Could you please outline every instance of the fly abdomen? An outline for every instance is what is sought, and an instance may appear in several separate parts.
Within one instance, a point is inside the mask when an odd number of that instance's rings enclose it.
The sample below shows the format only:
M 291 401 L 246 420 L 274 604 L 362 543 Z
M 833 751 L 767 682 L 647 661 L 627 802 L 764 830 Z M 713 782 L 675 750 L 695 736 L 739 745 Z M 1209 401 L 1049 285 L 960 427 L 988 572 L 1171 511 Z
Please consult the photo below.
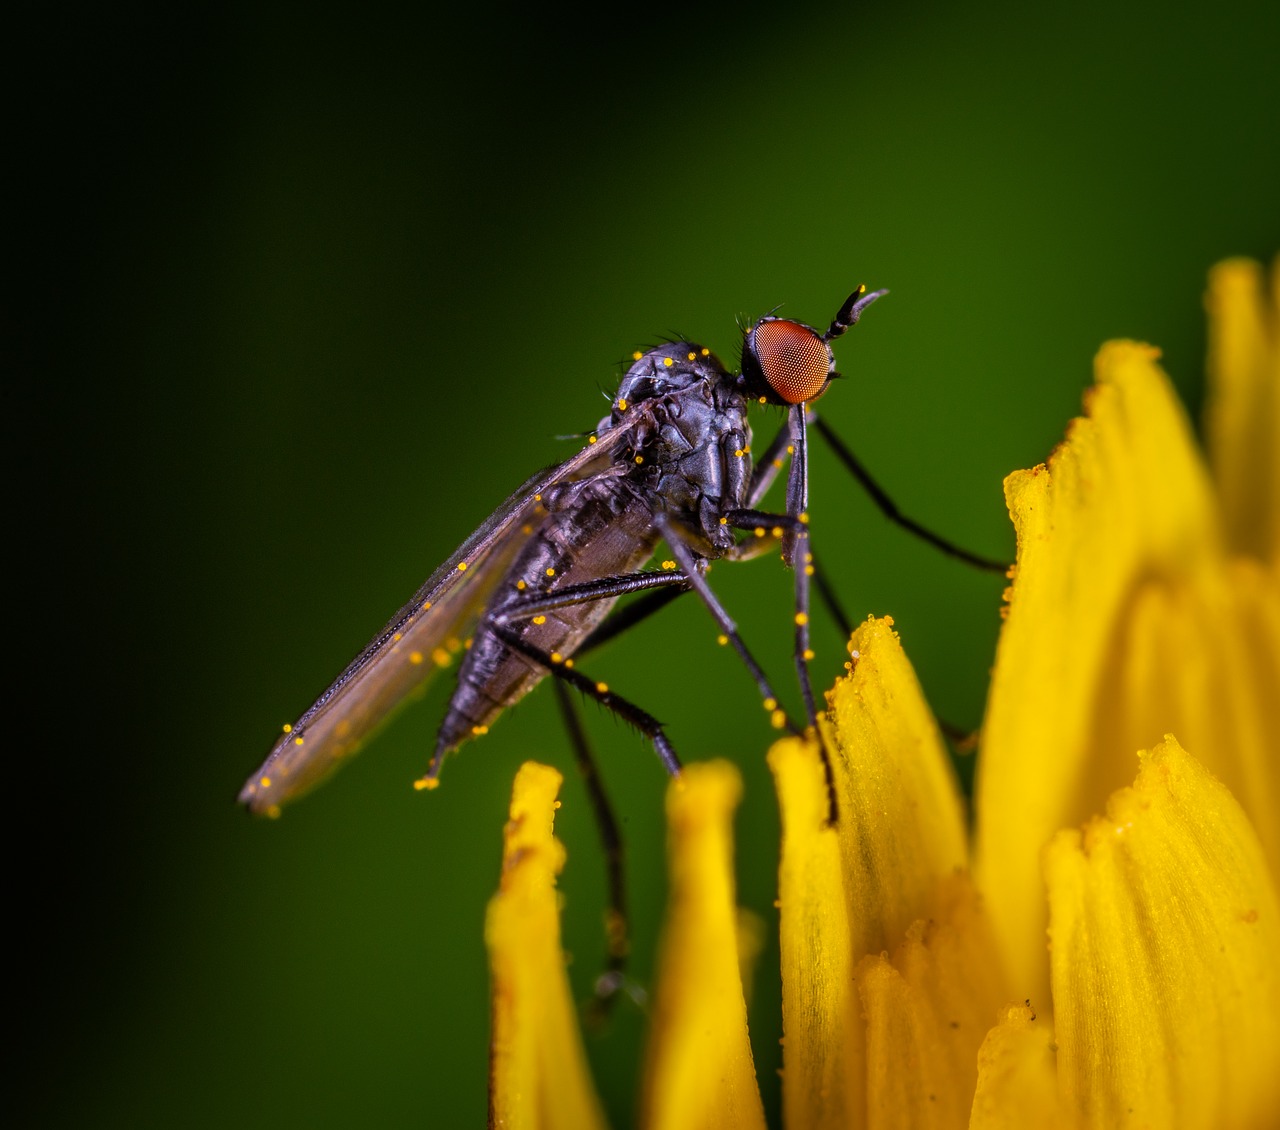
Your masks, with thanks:
M 658 539 L 650 507 L 622 477 L 604 476 L 572 485 L 545 519 L 498 585 L 467 652 L 437 740 L 437 748 L 447 752 L 486 731 L 506 708 L 515 704 L 547 675 L 547 667 L 510 645 L 503 637 L 505 633 L 554 662 L 570 661 L 581 643 L 609 612 L 617 598 L 596 599 L 525 617 L 519 615 L 520 602 L 567 587 L 634 571 L 651 557 Z M 492 619 L 500 614 L 505 622 L 500 626 Z

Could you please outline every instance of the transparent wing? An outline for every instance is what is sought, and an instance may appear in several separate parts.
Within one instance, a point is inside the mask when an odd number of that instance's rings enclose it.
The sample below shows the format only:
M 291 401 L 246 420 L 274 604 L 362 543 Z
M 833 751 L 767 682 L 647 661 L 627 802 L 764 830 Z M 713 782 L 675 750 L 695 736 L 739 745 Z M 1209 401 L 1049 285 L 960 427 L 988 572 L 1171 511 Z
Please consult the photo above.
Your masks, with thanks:
M 606 431 L 570 460 L 535 474 L 505 501 L 422 586 L 301 717 L 281 734 L 261 767 L 245 782 L 238 799 L 255 812 L 275 814 L 281 805 L 310 789 L 356 752 L 397 707 L 424 687 L 433 672 L 449 663 L 469 622 L 476 616 L 539 518 L 540 496 L 558 484 L 587 474 L 614 449 L 630 429 L 617 428 Z

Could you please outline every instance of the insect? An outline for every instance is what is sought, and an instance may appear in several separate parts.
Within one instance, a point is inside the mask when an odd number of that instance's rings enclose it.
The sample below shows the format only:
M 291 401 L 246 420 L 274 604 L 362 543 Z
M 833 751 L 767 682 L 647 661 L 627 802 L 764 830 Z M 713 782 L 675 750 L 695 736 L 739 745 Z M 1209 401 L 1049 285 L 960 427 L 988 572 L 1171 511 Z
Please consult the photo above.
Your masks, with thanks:
M 577 666 L 583 655 L 689 590 L 697 594 L 755 682 L 773 725 L 801 733 L 704 577 L 711 561 L 741 561 L 777 548 L 794 574 L 794 656 L 808 727 L 817 723 L 808 665 L 811 580 L 846 632 L 849 626 L 810 550 L 807 512 L 808 430 L 814 426 L 889 518 L 954 556 L 1003 573 L 1004 565 L 967 552 L 903 516 L 811 406 L 838 376 L 832 346 L 884 292 L 861 287 L 845 301 L 824 333 L 804 323 L 769 315 L 745 329 L 739 372 L 732 372 L 706 347 L 681 339 L 634 355 L 605 416 L 577 455 L 526 480 L 425 583 L 307 711 L 279 736 L 264 763 L 245 783 L 239 799 L 253 811 L 273 815 L 355 753 L 387 716 L 435 671 L 461 653 L 457 679 L 420 788 L 435 788 L 446 757 L 489 729 L 500 714 L 551 675 L 577 756 L 584 771 L 609 860 L 612 911 L 624 928 L 620 837 L 566 689 L 572 687 L 645 734 L 669 773 L 678 774 L 681 761 L 662 726 L 652 715 Z M 758 460 L 752 454 L 748 407 L 753 404 L 785 407 L 786 421 Z M 757 508 L 784 466 L 788 466 L 784 513 Z M 656 567 L 645 567 L 663 542 L 671 554 Z M 616 967 L 624 941 L 611 940 L 611 957 Z M 615 610 L 618 599 L 635 593 L 639 599 Z

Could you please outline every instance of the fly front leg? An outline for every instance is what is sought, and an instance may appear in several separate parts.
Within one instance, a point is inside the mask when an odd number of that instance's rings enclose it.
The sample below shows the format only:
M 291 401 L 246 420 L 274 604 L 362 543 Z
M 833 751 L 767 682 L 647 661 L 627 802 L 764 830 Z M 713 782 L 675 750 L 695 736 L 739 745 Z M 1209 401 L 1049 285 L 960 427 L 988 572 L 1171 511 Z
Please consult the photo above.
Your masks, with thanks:
M 723 638 L 721 642 L 731 643 L 758 687 L 766 710 L 770 712 L 771 720 L 776 729 L 785 727 L 795 734 L 802 733 L 782 707 L 765 674 L 742 640 L 735 623 L 705 581 L 697 560 L 667 516 L 659 512 L 654 515 L 655 525 L 666 541 L 683 575 L 701 598 L 720 628 Z
M 887 519 L 946 554 L 981 570 L 1004 574 L 1008 573 L 1008 563 L 995 560 L 966 550 L 903 514 L 885 491 L 875 480 L 825 420 L 810 411 L 808 417 L 848 471 L 861 486 Z

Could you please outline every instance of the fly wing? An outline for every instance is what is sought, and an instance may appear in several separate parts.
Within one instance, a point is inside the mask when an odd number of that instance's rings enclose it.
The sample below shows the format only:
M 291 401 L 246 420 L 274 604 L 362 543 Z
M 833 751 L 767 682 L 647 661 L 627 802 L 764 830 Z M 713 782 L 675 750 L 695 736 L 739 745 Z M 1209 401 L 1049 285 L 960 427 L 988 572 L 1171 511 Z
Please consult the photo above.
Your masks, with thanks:
M 497 509 L 425 583 L 304 714 L 281 734 L 261 767 L 247 780 L 238 797 L 253 812 L 275 814 L 281 805 L 309 790 L 355 752 L 401 703 L 423 687 L 438 667 L 447 666 L 469 621 L 477 615 L 526 538 L 526 530 L 536 521 L 542 495 L 558 484 L 585 475 L 621 441 L 630 429 L 616 428 L 605 432 L 570 460 L 532 476 Z

